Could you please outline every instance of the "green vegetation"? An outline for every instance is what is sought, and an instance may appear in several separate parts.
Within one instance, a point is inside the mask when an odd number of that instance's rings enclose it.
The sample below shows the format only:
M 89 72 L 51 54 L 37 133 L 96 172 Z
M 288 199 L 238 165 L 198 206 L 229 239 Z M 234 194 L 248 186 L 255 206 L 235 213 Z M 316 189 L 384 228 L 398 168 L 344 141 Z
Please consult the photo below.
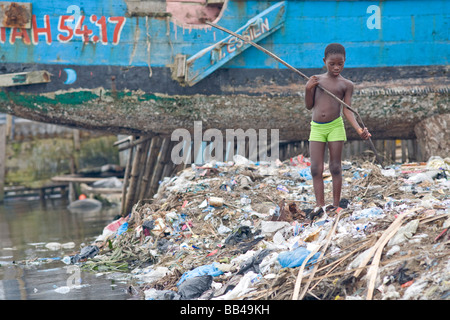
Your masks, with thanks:
M 113 145 L 117 138 L 116 136 L 99 136 L 101 137 L 83 138 L 80 142 L 80 150 L 75 150 L 73 139 L 67 138 L 35 139 L 30 141 L 8 142 L 7 147 L 6 174 L 5 181 L 6 185 L 22 185 L 30 187 L 37 187 L 49 181 L 54 176 L 64 174 L 70 174 L 72 165 L 78 169 L 97 167 L 107 164 L 119 164 L 119 157 L 117 149 Z

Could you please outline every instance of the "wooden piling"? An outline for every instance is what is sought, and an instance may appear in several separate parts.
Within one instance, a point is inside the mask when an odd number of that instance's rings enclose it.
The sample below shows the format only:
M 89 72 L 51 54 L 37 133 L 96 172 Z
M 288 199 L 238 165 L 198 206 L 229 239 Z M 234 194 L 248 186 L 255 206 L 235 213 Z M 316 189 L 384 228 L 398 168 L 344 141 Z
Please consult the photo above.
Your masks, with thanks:
M 419 161 L 417 150 L 417 144 L 416 140 L 408 140 L 408 150 L 409 158 L 410 162 L 415 162 Z
M 382 157 L 384 158 L 385 156 L 385 145 L 384 140 L 376 140 L 374 141 L 375 145 L 376 149 L 377 149 L 381 156 Z
M 134 148 L 130 148 L 126 167 L 124 175 L 123 187 L 122 191 L 121 204 L 121 212 L 122 216 L 126 216 L 126 208 L 127 192 L 129 177 L 131 169 L 132 162 L 134 150 Z M 134 141 L 134 137 L 130 137 L 132 143 Z
M 146 140 L 142 145 L 143 147 L 141 157 L 139 161 L 139 174 L 137 180 L 136 195 L 136 199 L 135 197 L 134 202 L 136 202 L 141 199 L 140 196 L 139 198 L 142 187 L 142 182 L 145 171 L 150 145 L 151 140 Z
M 7 139 L 11 140 L 11 142 L 14 138 L 14 135 L 13 116 L 9 114 L 7 114 L 6 117 L 6 135 Z
M 145 149 L 145 145 L 141 144 L 136 146 L 136 150 L 132 164 L 130 172 L 129 185 L 125 202 L 124 212 L 122 212 L 123 215 L 127 215 L 130 212 L 135 200 L 138 187 L 138 182 L 139 178 L 140 170 L 142 163 L 143 154 Z
M 155 167 L 153 171 L 152 177 L 148 191 L 147 197 L 151 197 L 155 194 L 158 189 L 159 183 L 164 167 L 165 163 L 164 162 L 167 156 L 168 153 L 170 157 L 170 151 L 171 151 L 169 147 L 170 143 L 170 138 L 164 138 L 162 142 L 162 145 L 158 154 L 158 155 Z
M 396 140 L 391 140 L 391 144 L 390 157 L 393 163 L 394 162 L 396 161 Z
M 402 163 L 406 163 L 408 159 L 407 148 L 407 140 L 401 140 L 401 151 L 402 151 L 401 155 Z
M 4 125 L 0 125 L 0 202 L 1 204 L 4 200 L 4 184 L 5 180 L 6 160 L 6 126 Z
M 149 152 L 148 156 L 141 182 L 141 186 L 139 195 L 139 199 L 144 199 L 147 195 L 147 191 L 149 187 L 149 183 L 151 179 L 153 171 L 158 155 L 162 140 L 158 137 L 152 137 L 149 148 Z

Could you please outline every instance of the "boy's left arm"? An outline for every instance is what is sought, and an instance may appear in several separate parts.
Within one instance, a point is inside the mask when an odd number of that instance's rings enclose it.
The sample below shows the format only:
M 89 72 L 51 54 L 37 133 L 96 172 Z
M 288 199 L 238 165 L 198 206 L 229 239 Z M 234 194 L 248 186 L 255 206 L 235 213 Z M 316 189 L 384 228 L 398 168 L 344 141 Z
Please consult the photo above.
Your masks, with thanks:
M 365 140 L 370 139 L 368 138 L 372 135 L 368 132 L 367 128 L 361 128 L 356 119 L 355 114 L 346 107 L 344 105 L 343 109 L 343 113 L 346 118 L 357 132 L 360 137 Z M 348 105 L 351 106 L 351 100 L 353 92 L 354 84 L 350 81 L 348 81 L 343 101 Z

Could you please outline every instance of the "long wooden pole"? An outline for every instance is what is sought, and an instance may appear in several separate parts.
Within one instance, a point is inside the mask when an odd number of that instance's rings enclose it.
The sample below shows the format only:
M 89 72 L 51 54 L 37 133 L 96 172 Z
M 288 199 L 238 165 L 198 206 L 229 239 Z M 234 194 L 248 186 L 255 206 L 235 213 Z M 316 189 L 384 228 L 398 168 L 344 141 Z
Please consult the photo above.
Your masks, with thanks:
M 309 80 L 309 77 L 280 58 L 268 50 L 236 33 L 232 31 L 208 21 L 204 22 L 209 25 L 232 35 L 236 37 L 253 46 L 263 52 L 267 54 L 293 71 L 298 74 L 302 77 L 307 81 Z M 355 114 L 357 118 L 361 123 L 363 127 L 366 127 L 363 121 L 358 112 L 346 103 L 341 99 L 328 90 L 324 88 L 319 84 L 318 87 L 331 97 L 343 105 L 348 109 Z M 370 146 L 376 157 L 376 159 L 383 168 L 382 160 L 379 157 L 374 145 L 370 137 L 368 139 Z
M 158 139 L 158 137 L 153 137 L 150 142 L 149 150 L 149 154 L 147 156 L 147 160 L 145 164 L 145 169 L 142 178 L 141 183 L 141 187 L 139 197 L 139 199 L 144 199 L 146 194 L 149 180 L 150 179 L 154 164 L 153 165 L 154 161 L 151 159 L 155 159 L 155 153 L 158 151 L 154 149 Z
M 141 144 L 137 145 L 135 155 L 132 163 L 130 175 L 130 182 L 126 198 L 125 208 L 125 212 L 121 213 L 126 215 L 130 212 L 136 197 L 138 186 L 138 181 L 140 173 L 142 157 L 143 151 L 144 153 L 145 146 Z
M 386 237 L 379 245 L 376 251 L 371 264 L 367 273 L 367 276 L 369 280 L 368 285 L 366 300 L 372 300 L 373 296 L 373 293 L 375 286 L 376 279 L 378 272 L 379 265 L 382 253 L 385 246 L 392 237 L 396 234 L 398 230 L 401 226 L 401 223 L 398 223 L 390 232 Z
M 153 172 L 151 181 L 150 186 L 149 195 L 152 196 L 157 192 L 159 184 L 159 181 L 161 177 L 165 162 L 165 160 L 167 157 L 167 153 L 170 152 L 169 146 L 170 142 L 170 138 L 163 138 L 162 144 L 159 152 L 157 158 Z
M 130 148 L 125 172 L 124 177 L 122 193 L 121 211 L 121 215 L 124 217 L 127 215 L 126 210 L 127 196 L 127 192 L 129 177 L 131 169 L 132 163 L 133 158 L 134 148 Z M 131 143 L 134 139 L 134 137 L 131 137 Z

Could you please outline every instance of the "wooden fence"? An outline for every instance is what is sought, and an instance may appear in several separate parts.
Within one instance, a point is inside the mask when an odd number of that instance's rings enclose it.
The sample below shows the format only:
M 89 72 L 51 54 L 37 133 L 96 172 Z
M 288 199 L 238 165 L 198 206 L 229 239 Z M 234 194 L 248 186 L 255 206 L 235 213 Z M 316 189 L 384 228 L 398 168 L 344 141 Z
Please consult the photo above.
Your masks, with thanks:
M 428 161 L 423 156 L 421 149 L 416 139 L 410 139 L 406 140 L 373 140 L 375 148 L 385 164 L 416 162 Z M 368 158 L 375 155 L 366 141 L 360 140 L 350 140 L 346 142 L 345 141 L 342 158 L 344 160 L 350 160 L 363 157 Z M 300 154 L 309 157 L 309 141 L 297 141 L 293 142 L 280 143 L 280 161 Z M 328 151 L 326 148 L 325 157 L 325 161 L 328 161 Z
M 189 163 L 175 164 L 171 158 L 172 149 L 178 142 L 172 142 L 170 138 L 150 137 L 129 137 L 116 143 L 119 147 L 119 151 L 128 150 L 128 160 L 123 181 L 122 200 L 122 214 L 125 215 L 131 212 L 132 206 L 140 200 L 151 199 L 157 191 L 161 180 L 165 177 L 171 177 L 179 171 L 193 164 L 202 165 L 201 157 L 192 153 L 193 147 L 187 148 Z M 399 163 L 427 161 L 422 156 L 421 152 L 416 140 L 373 140 L 374 144 L 379 155 L 382 159 L 384 165 Z M 351 160 L 363 157 L 370 161 L 375 161 L 374 155 L 367 142 L 360 140 L 349 140 L 344 145 L 343 160 Z M 282 161 L 301 154 L 309 158 L 309 141 L 295 141 L 293 142 L 280 142 L 278 146 L 279 159 Z M 231 152 L 225 148 L 223 156 L 224 161 L 232 160 L 229 155 L 238 154 L 236 143 L 235 150 Z M 251 151 L 246 143 L 245 158 L 251 158 Z M 328 161 L 328 150 L 326 150 L 324 161 Z M 208 145 L 204 141 L 201 153 Z

